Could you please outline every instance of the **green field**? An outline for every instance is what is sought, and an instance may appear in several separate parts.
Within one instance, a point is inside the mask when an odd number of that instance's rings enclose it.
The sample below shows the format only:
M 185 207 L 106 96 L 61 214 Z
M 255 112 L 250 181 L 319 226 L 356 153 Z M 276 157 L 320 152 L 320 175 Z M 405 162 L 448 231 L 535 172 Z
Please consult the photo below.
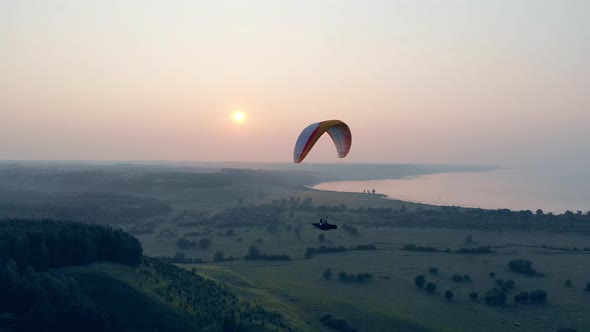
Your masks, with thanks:
M 28 213 L 38 216 L 57 212 L 68 215 L 71 209 L 96 211 L 91 222 L 114 224 L 128 231 L 140 240 L 145 254 L 166 259 L 182 253 L 183 259 L 198 260 L 199 264 L 185 263 L 176 265 L 227 285 L 239 296 L 282 314 L 291 326 L 303 331 L 337 331 L 322 324 L 319 319 L 326 314 L 346 320 L 351 328 L 361 331 L 553 331 L 566 326 L 590 331 L 590 293 L 584 289 L 590 278 L 588 233 L 590 229 L 586 216 L 536 216 L 530 212 L 491 211 L 436 207 L 393 200 L 374 194 L 325 192 L 305 188 L 310 175 L 246 170 L 189 174 L 160 171 L 142 173 L 130 184 L 116 171 L 107 185 L 86 174 L 85 179 L 102 190 L 100 195 L 89 195 L 92 191 L 67 191 L 70 182 L 59 178 L 64 187 L 58 196 L 50 196 L 57 180 L 53 179 L 20 196 L 7 189 L 0 193 L 12 199 L 7 213 Z M 506 291 L 507 301 L 503 306 L 486 305 L 484 294 L 495 286 L 498 279 L 513 280 L 516 287 Z M 376 245 L 377 250 L 317 254 L 310 258 L 305 257 L 306 248 L 324 246 L 349 248 L 368 244 Z M 548 294 L 547 302 L 538 304 L 518 304 L 512 299 L 518 292 L 545 289 Z M 514 258 L 529 259 L 543 276 L 529 276 L 510 271 L 507 263 Z M 266 255 L 289 255 L 289 261 L 244 260 L 253 245 Z M 374 277 L 366 282 L 342 282 L 337 276 L 341 270 L 349 274 L 368 273 Z M 437 289 L 432 295 L 414 284 L 414 276 L 424 274 L 428 282 L 435 282 Z M 340 227 L 336 230 L 323 232 L 310 224 L 325 216 Z M 461 248 L 474 248 L 491 245 L 493 253 L 477 254 L 454 253 Z M 438 248 L 439 252 L 406 251 L 401 249 L 408 244 Z M 454 273 L 471 276 L 469 281 L 457 282 L 450 279 Z M 214 262 L 214 254 L 220 251 L 232 261 Z M 327 267 L 333 270 L 332 280 L 325 280 L 321 275 Z M 198 244 L 201 239 L 211 240 L 211 246 L 203 249 Z M 178 239 L 186 239 L 191 246 L 179 248 Z M 451 302 L 444 299 L 447 289 L 455 294 Z M 65 206 L 72 195 L 76 197 L 73 208 Z M 470 291 L 480 294 L 476 302 L 469 298 Z M 358 235 L 346 230 L 344 224 L 356 228 Z M 149 296 L 151 291 L 144 284 L 140 290 Z M 430 266 L 438 269 L 438 274 L 429 274 Z M 572 281 L 572 288 L 563 284 L 568 278 Z M 124 279 L 129 273 L 114 273 Z M 26 204 L 27 210 L 14 208 Z M 117 214 L 113 223 L 108 217 Z M 324 241 L 319 240 L 320 233 L 325 235 Z M 98 265 L 94 269 L 111 269 Z

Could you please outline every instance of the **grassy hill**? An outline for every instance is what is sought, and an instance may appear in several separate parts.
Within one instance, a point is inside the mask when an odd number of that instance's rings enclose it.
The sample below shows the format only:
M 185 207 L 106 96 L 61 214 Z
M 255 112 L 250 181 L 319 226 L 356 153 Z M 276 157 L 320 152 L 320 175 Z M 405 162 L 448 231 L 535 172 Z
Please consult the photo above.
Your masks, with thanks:
M 0 220 L 0 317 L 0 328 L 9 331 L 236 331 L 296 331 L 296 321 L 288 322 L 280 313 L 268 310 L 257 304 L 239 297 L 224 285 L 173 265 L 142 255 L 142 248 L 138 240 L 120 230 L 104 226 L 52 220 L 12 220 Z
M 279 313 L 267 310 L 256 304 L 246 301 L 222 285 L 183 269 L 149 258 L 145 258 L 137 268 L 111 263 L 98 263 L 66 269 L 68 275 L 77 281 L 81 291 L 89 297 L 98 306 L 113 316 L 124 331 L 246 331 L 295 331 L 296 329 Z

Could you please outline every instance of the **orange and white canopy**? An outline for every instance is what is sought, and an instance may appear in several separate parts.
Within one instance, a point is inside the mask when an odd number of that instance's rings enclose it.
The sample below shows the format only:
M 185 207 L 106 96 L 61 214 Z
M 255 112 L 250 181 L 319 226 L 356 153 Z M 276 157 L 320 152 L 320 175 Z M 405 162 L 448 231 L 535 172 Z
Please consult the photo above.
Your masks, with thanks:
M 344 158 L 349 153 L 352 141 L 352 137 L 351 132 L 347 124 L 339 120 L 329 120 L 311 124 L 302 131 L 296 142 L 293 155 L 295 163 L 300 163 L 307 155 L 311 150 L 319 138 L 326 132 L 330 135 L 336 147 L 339 158 Z

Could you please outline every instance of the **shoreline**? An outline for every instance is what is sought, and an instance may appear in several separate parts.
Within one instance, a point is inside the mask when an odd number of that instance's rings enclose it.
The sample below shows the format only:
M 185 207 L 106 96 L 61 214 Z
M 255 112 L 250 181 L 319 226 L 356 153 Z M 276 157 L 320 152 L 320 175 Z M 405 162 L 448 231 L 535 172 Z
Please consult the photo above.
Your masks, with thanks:
M 384 198 L 411 203 L 438 206 L 456 206 L 466 208 L 477 208 L 493 210 L 502 209 L 509 209 L 513 211 L 529 210 L 534 211 L 540 209 L 546 212 L 561 214 L 568 210 L 573 212 L 580 211 L 586 212 L 590 207 L 585 198 L 584 192 L 576 192 L 568 188 L 568 180 L 561 183 L 562 179 L 546 177 L 542 174 L 520 170 L 496 170 L 487 172 L 468 172 L 460 173 L 456 172 L 428 174 L 394 179 L 338 181 L 327 181 L 309 187 L 316 190 L 362 194 L 364 190 L 375 190 L 377 194 L 383 194 Z

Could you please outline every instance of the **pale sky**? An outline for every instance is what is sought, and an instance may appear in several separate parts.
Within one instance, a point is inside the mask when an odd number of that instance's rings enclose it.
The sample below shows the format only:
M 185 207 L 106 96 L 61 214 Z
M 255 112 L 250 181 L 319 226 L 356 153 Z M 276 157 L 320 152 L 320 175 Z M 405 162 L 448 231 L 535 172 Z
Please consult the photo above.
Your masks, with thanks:
M 0 159 L 241 161 L 291 162 L 293 146 L 302 128 L 313 122 L 337 118 L 346 122 L 354 133 L 350 156 L 340 161 L 327 135 L 307 157 L 307 162 L 366 162 L 494 164 L 590 162 L 590 1 L 517 1 L 415 1 L 281 1 L 54 1 L 0 0 Z M 231 112 L 239 107 L 248 115 L 241 126 L 231 121 Z

